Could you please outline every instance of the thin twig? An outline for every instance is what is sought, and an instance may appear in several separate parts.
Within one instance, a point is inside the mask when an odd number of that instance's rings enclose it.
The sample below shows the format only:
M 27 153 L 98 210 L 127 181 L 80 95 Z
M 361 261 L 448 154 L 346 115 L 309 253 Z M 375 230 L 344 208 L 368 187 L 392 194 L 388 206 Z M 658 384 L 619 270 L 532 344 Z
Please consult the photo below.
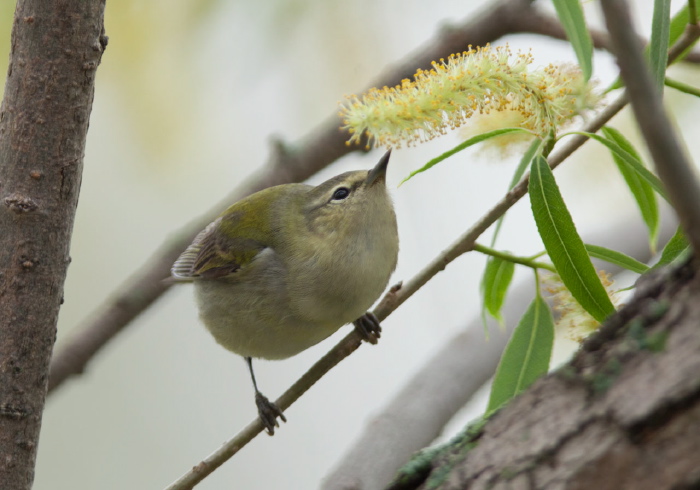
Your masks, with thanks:
M 556 274 L 556 270 L 552 264 L 541 262 L 525 257 L 518 256 L 476 243 L 475 242 L 473 249 L 475 251 L 493 257 L 534 269 L 545 269 Z
M 375 310 L 375 314 L 381 319 L 385 317 L 451 262 L 461 255 L 473 249 L 476 240 L 497 220 L 527 193 L 529 178 L 528 173 L 515 187 L 504 196 L 501 200 L 464 234 L 409 281 L 395 294 L 385 296 Z M 584 132 L 596 132 L 624 107 L 626 103 L 626 97 L 623 93 L 585 126 Z M 549 165 L 553 170 L 589 139 L 584 136 L 577 135 L 569 140 L 548 158 Z
M 696 251 L 700 251 L 700 185 L 687 156 L 667 116 L 662 103 L 661 95 L 655 87 L 632 23 L 628 6 L 624 0 L 604 0 L 601 4 L 616 55 L 622 78 L 625 82 L 634 114 L 647 146 L 654 161 L 657 172 L 667 191 L 691 244 Z M 700 27 L 689 23 L 686 32 L 695 32 L 696 38 L 700 32 Z
M 696 97 L 700 97 L 700 89 L 691 85 L 672 79 L 667 76 L 664 81 L 666 86 L 687 94 L 692 95 Z

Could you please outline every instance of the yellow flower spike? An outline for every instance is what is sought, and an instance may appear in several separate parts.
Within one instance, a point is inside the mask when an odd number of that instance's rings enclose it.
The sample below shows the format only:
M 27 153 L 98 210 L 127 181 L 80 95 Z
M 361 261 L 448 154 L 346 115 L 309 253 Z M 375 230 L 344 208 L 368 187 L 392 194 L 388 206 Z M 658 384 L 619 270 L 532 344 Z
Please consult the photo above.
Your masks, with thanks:
M 549 65 L 542 69 L 528 72 L 527 68 L 533 61 L 532 53 L 517 53 L 514 58 L 508 47 L 491 48 L 487 45 L 449 56 L 431 64 L 431 70 L 417 70 L 413 80 L 405 79 L 395 87 L 369 90 L 363 97 L 348 96 L 340 111 L 344 122 L 344 129 L 354 129 L 349 142 L 359 142 L 363 134 L 368 136 L 369 142 L 377 146 L 399 147 L 404 143 L 410 146 L 444 134 L 447 129 L 461 126 L 476 114 L 497 118 L 500 113 L 510 113 L 502 119 L 512 120 L 512 111 L 521 113 L 520 126 L 544 136 L 586 109 L 594 106 L 597 100 L 590 86 L 585 84 L 579 70 L 571 65 Z
M 592 316 L 581 307 L 561 281 L 560 277 L 556 274 L 546 275 L 541 280 L 544 289 L 552 295 L 553 308 L 558 314 L 558 318 L 554 327 L 563 331 L 565 337 L 580 343 L 589 335 L 598 329 L 600 325 Z M 617 294 L 613 289 L 613 282 L 605 271 L 599 270 L 598 275 L 610 298 L 617 309 L 621 304 Z

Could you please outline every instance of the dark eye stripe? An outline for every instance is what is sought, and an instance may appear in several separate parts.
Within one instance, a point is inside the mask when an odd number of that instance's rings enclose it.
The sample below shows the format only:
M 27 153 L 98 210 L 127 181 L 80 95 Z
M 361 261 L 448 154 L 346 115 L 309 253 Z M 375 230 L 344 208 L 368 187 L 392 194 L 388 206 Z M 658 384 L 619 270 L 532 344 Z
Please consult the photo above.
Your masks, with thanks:
M 348 188 L 344 187 L 341 187 L 337 189 L 333 192 L 332 199 L 337 201 L 346 199 L 350 194 L 350 190 Z

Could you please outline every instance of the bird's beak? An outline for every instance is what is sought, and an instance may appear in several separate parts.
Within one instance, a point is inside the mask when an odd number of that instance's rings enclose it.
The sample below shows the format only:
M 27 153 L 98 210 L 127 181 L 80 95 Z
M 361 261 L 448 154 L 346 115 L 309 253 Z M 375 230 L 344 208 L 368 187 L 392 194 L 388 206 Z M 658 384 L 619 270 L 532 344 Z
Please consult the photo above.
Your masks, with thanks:
M 372 186 L 376 182 L 381 181 L 385 182 L 386 172 L 391 153 L 391 150 L 388 150 L 383 156 L 378 163 L 373 169 L 369 171 L 366 181 L 366 186 L 368 187 Z

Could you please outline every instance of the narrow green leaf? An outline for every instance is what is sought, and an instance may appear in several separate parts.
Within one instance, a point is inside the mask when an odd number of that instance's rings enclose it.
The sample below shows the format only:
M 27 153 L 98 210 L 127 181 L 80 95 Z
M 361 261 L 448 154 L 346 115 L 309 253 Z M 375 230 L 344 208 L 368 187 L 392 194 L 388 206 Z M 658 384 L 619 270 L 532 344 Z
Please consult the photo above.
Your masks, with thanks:
M 509 190 L 513 189 L 521 180 L 525 172 L 529 167 L 536 154 L 538 154 L 544 142 L 541 138 L 536 138 L 531 144 L 523 155 L 509 184 Z
M 690 19 L 689 14 L 689 8 L 687 2 L 671 19 L 669 29 L 669 40 L 668 45 L 671 46 L 677 42 L 680 38 L 685 30 Z M 649 49 L 648 45 L 646 49 Z
M 608 315 L 616 311 L 591 262 L 582 240 L 577 232 L 570 214 L 564 202 L 551 170 L 543 157 L 537 157 L 532 164 L 529 187 L 531 206 L 538 230 L 546 249 L 564 284 L 581 306 L 597 320 L 602 323 Z
M 672 18 L 670 22 L 669 33 L 668 46 L 672 46 L 682 35 L 689 21 L 688 5 L 687 4 L 677 12 Z M 623 86 L 622 80 L 618 77 L 617 79 L 605 92 L 620 88 Z M 645 54 L 648 58 L 650 54 L 650 45 L 648 44 L 645 48 Z M 683 56 L 679 56 L 674 62 L 676 62 L 683 58 Z
M 616 265 L 639 274 L 642 274 L 649 270 L 649 266 L 640 262 L 633 258 L 621 252 L 613 250 L 603 247 L 589 244 L 585 244 L 586 249 L 591 257 L 597 258 Z
M 670 263 L 683 254 L 690 250 L 689 244 L 681 227 L 679 226 L 676 231 L 676 232 L 663 249 L 659 260 L 653 267 L 653 269 L 670 264 Z
M 532 132 L 526 129 L 514 127 L 512 128 L 504 128 L 491 131 L 477 135 L 461 143 L 454 148 L 446 152 L 431 160 L 421 168 L 410 173 L 408 177 L 404 178 L 399 185 L 403 184 L 417 174 L 425 171 L 442 161 L 455 154 L 471 146 L 494 137 L 517 132 L 528 134 L 535 136 Z
M 670 24 L 669 46 L 671 46 L 680 39 L 689 23 L 695 23 L 695 21 L 691 19 L 691 11 L 689 8 L 689 1 L 672 17 Z M 676 63 L 684 59 L 687 54 L 691 51 L 693 47 L 697 42 L 697 40 L 688 47 L 675 59 L 673 63 Z M 697 6 L 697 2 L 693 2 L 693 7 Z
M 700 88 L 695 87 L 676 80 L 671 79 L 666 77 L 665 81 L 665 85 L 681 92 L 698 97 L 700 97 Z
M 583 10 L 579 0 L 552 0 L 558 16 L 564 28 L 575 52 L 584 77 L 585 81 L 589 80 L 592 74 L 592 68 L 593 46 L 589 31 L 586 25 Z
M 530 385 L 539 377 L 548 371 L 554 336 L 554 324 L 551 312 L 546 302 L 538 295 L 532 302 L 516 327 L 503 353 L 496 372 L 491 390 L 487 413 L 501 406 Z
M 668 202 L 668 197 L 661 181 L 641 163 L 639 159 L 625 150 L 617 143 L 594 133 L 584 132 L 572 132 L 568 134 L 581 134 L 587 136 L 609 148 L 612 152 L 621 158 L 620 161 L 632 169 L 643 179 L 663 198 Z
M 500 323 L 503 323 L 501 311 L 507 291 L 513 277 L 515 268 L 515 263 L 496 257 L 490 257 L 487 262 L 481 284 L 481 288 L 484 306 L 485 310 Z
M 535 155 L 540 153 L 544 141 L 539 138 L 535 138 L 522 157 L 516 170 L 509 184 L 509 190 L 513 189 L 521 179 Z M 492 248 L 495 244 L 504 220 L 505 214 L 498 219 L 491 241 L 491 246 Z
M 648 229 L 651 250 L 655 251 L 659 228 L 659 211 L 655 194 L 652 187 L 633 170 L 627 166 L 620 156 L 616 153 L 611 151 L 614 160 L 620 172 L 634 197 L 643 219 Z M 638 161 L 642 163 L 641 158 L 632 145 L 617 129 L 610 127 L 604 127 L 602 130 L 603 134 L 610 140 L 614 142 Z
M 655 0 L 652 21 L 652 29 L 649 47 L 649 61 L 650 67 L 654 81 L 659 92 L 663 92 L 665 73 L 667 68 L 669 40 L 671 17 L 670 12 L 671 0 Z

